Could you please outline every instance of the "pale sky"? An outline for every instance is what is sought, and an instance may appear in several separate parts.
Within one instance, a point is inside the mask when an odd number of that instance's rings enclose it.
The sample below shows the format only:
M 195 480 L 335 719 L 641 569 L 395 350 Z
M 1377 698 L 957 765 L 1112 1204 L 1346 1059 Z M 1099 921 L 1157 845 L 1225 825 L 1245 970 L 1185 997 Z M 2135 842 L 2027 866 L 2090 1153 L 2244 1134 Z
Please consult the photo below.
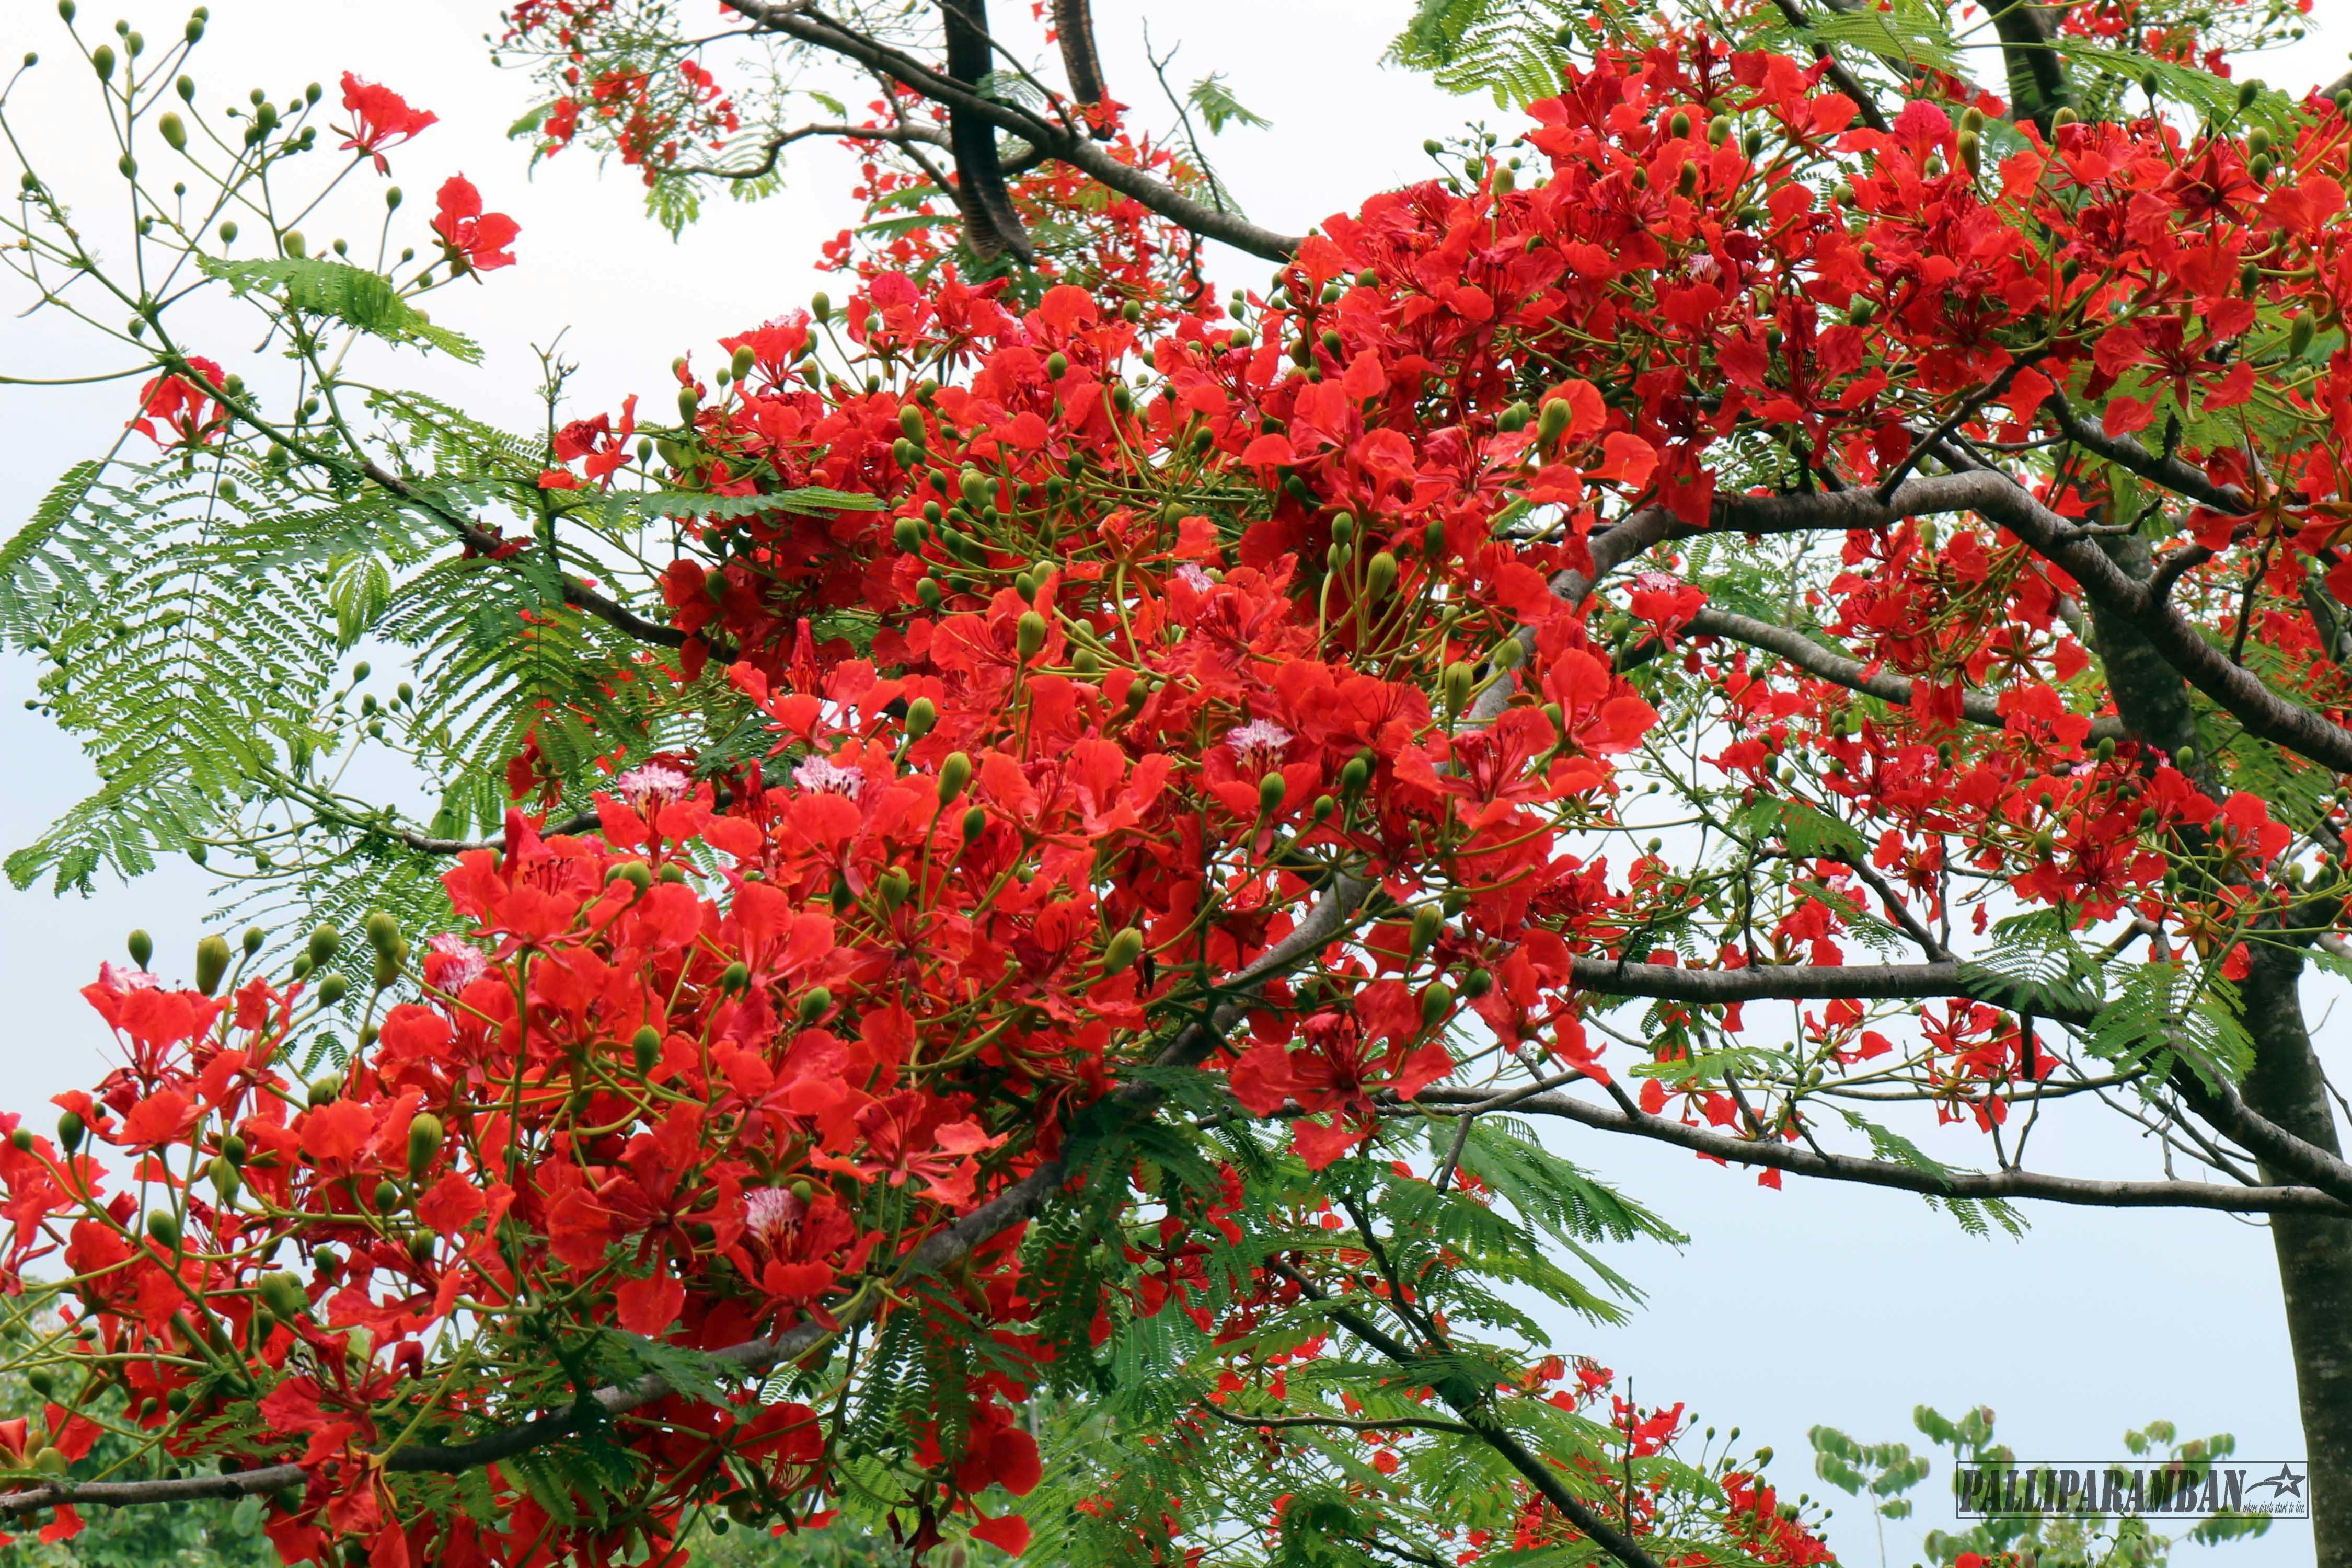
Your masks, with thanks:
M 1708 1423 L 1776 1447 L 1770 1476 L 1789 1493 L 1827 1489 L 1811 1475 L 1807 1427 L 1825 1422 L 1864 1440 L 1912 1440 L 1912 1406 L 1994 1406 L 2001 1436 L 2028 1458 L 2119 1457 L 2122 1430 L 2168 1416 L 2189 1433 L 2235 1432 L 2241 1454 L 2273 1459 L 2303 1457 L 2271 1247 L 2259 1226 L 2218 1215 L 2039 1209 L 2024 1240 L 1972 1240 L 1916 1198 L 1792 1179 L 1783 1193 L 1659 1147 L 1576 1131 L 1560 1145 L 1691 1234 L 1686 1250 L 1622 1249 L 1612 1261 L 1650 1292 L 1647 1306 L 1623 1329 L 1562 1328 L 1556 1350 L 1591 1354 L 1633 1378 L 1643 1403 L 1685 1401 Z M 721 204 L 677 246 L 641 216 L 635 178 L 571 153 L 526 174 L 526 152 L 502 134 L 528 102 L 524 80 L 490 69 L 481 35 L 497 26 L 494 5 L 457 0 L 213 0 L 211 35 L 194 68 L 211 107 L 262 84 L 277 97 L 352 68 L 440 114 L 441 123 L 393 157 L 413 204 L 457 170 L 521 224 L 518 265 L 467 297 L 441 296 L 435 317 L 487 346 L 480 371 L 422 373 L 472 410 L 520 426 L 536 423 L 533 346 L 567 331 L 582 411 L 614 406 L 630 390 L 660 396 L 671 358 L 802 303 L 824 282 L 811 266 L 820 243 L 854 219 L 842 153 L 810 148 L 782 196 L 751 206 Z M 1272 130 L 1228 133 L 1221 171 L 1252 217 L 1289 233 L 1428 169 L 1419 144 L 1477 117 L 1507 132 L 1513 117 L 1377 63 L 1410 8 L 1402 0 L 1192 0 L 1152 8 L 1154 49 L 1183 46 L 1170 76 L 1182 84 L 1214 68 Z M 155 933 L 161 969 L 184 973 L 207 905 L 205 879 L 185 862 L 86 899 L 0 889 L 0 985 L 17 1021 L 0 1057 L 0 1105 L 47 1123 L 47 1097 L 106 1071 L 107 1035 L 75 992 L 137 925 Z M 129 414 L 128 387 L 0 390 L 0 519 L 12 531 L 67 463 L 100 449 Z M 83 130 L 88 84 L 46 0 L 0 4 L 0 61 L 36 48 L 53 63 L 21 97 L 53 183 L 93 204 L 112 193 L 112 153 Z M 37 668 L 0 657 L 0 852 L 26 843 L 94 782 L 74 746 L 22 706 Z M 1 300 L 0 374 L 58 374 L 108 363 L 80 337 Z M 1157 124 L 1158 90 L 1143 60 L 1140 0 L 1096 0 L 1110 89 Z M 2158 1174 L 2153 1153 L 2104 1123 L 2037 1135 L 2037 1165 L 2129 1175 Z M 2321 0 L 2314 37 L 2257 73 L 2290 89 L 2338 75 L 2352 32 L 2340 0 Z M 2265 1542 L 2177 1558 L 2267 1567 L 2310 1561 L 2309 1526 L 2285 1523 Z M 1888 1561 L 1909 1563 L 1921 1528 L 1951 1526 L 1940 1464 L 1910 1525 L 1887 1528 Z M 1849 1563 L 1879 1561 L 1865 1507 L 1844 1498 L 1830 1538 Z M 174 36 L 185 11 L 128 0 L 131 22 L 154 37 Z M 1263 279 L 1265 264 L 1225 252 L 1220 284 Z M 1930 1151 L 1964 1164 L 1984 1158 L 1977 1139 L 1957 1134 Z M 2330 1061 L 2346 1064 L 2343 1025 L 2318 1031 Z M 86 34 L 112 20 L 102 5 L 84 4 Z

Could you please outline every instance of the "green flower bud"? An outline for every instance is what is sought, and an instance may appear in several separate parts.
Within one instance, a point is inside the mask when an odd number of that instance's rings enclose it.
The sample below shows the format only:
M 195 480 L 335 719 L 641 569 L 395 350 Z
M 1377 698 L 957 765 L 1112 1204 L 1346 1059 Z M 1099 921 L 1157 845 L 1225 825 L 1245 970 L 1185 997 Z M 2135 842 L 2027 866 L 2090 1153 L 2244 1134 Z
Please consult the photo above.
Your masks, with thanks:
M 1102 962 L 1102 973 L 1107 977 L 1118 974 L 1133 966 L 1142 952 L 1144 942 L 1143 933 L 1136 928 L 1129 926 L 1113 934 L 1106 943 Z
M 968 784 L 972 771 L 971 760 L 966 752 L 957 751 L 950 754 L 941 764 L 939 772 L 938 796 L 940 805 L 943 807 L 958 797 Z
M 1441 908 L 1434 903 L 1422 905 L 1415 910 L 1411 926 L 1410 952 L 1416 958 L 1430 948 L 1443 931 L 1444 915 Z
M 407 1169 L 412 1179 L 420 1179 L 437 1156 L 444 1143 L 445 1129 L 441 1120 L 431 1112 L 416 1114 L 409 1125 L 406 1142 Z
M 1259 809 L 1261 816 L 1272 815 L 1279 809 L 1285 797 L 1286 785 L 1284 776 L 1278 770 L 1263 774 L 1259 784 Z
M 81 1142 L 85 1129 L 83 1119 L 75 1111 L 68 1110 L 60 1114 L 58 1124 L 58 1140 L 62 1150 L 69 1154 L 77 1151 Z
M 209 1164 L 210 1178 L 221 1203 L 226 1205 L 234 1205 L 241 1187 L 241 1175 L 238 1168 L 224 1155 L 215 1157 Z
M 176 1250 L 180 1243 L 182 1233 L 179 1218 L 173 1211 L 159 1208 L 149 1213 L 146 1218 L 146 1231 L 158 1245 L 167 1250 Z
M 974 841 L 982 834 L 986 826 L 986 814 L 982 807 L 976 805 L 965 811 L 961 826 L 961 836 L 966 844 Z
M 363 931 L 370 946 L 379 954 L 396 955 L 401 946 L 402 935 L 398 920 L 387 911 L 378 910 L 368 914 L 363 924 Z
M 323 1107 L 333 1102 L 341 1093 L 342 1082 L 340 1075 L 329 1074 L 311 1083 L 307 1091 L 307 1103 L 313 1108 Z
M 812 988 L 803 995 L 798 1005 L 798 1018 L 804 1026 L 815 1024 L 833 1005 L 833 997 L 828 987 L 818 985 Z
M 930 731 L 936 721 L 937 713 L 934 702 L 927 697 L 920 697 L 909 703 L 903 723 L 906 731 L 910 738 L 919 740 Z
M 110 81 L 116 64 L 115 52 L 110 46 L 101 44 L 91 51 L 91 63 L 100 81 Z
M 1451 1013 L 1454 1002 L 1453 994 L 1443 983 L 1433 983 L 1423 993 L 1422 998 L 1422 1019 L 1424 1029 L 1433 1029 L 1442 1024 Z
M 636 1030 L 631 1041 L 632 1058 L 635 1069 L 640 1076 L 649 1073 L 659 1059 L 662 1039 L 660 1032 L 652 1025 L 645 1025 Z
M 131 931 L 125 945 L 135 966 L 142 971 L 148 970 L 152 962 L 153 947 L 152 937 L 143 929 Z
M 1538 438 L 1544 444 L 1549 445 L 1556 442 L 1565 435 L 1572 419 L 1572 411 L 1565 399 L 1555 398 L 1545 403 L 1541 407 L 1538 423 Z
M 337 972 L 330 972 L 320 978 L 318 988 L 318 998 L 322 1006 L 331 1007 L 339 1005 L 348 993 L 348 983 L 343 975 Z
M 281 1320 L 291 1320 L 305 1314 L 310 1305 L 308 1290 L 299 1276 L 289 1270 L 278 1270 L 267 1275 L 259 1281 L 258 1289 L 262 1303 L 273 1315 Z
M 1447 667 L 1444 675 L 1444 699 L 1447 711 L 1452 714 L 1458 714 L 1467 706 L 1475 679 L 1473 667 L 1465 661 L 1456 661 Z
M 44 1474 L 59 1477 L 68 1474 L 69 1462 L 60 1449 L 52 1445 L 44 1445 L 33 1455 L 32 1465 L 35 1469 Z
M 389 1215 L 397 1209 L 402 1200 L 402 1193 L 397 1184 L 388 1178 L 378 1181 L 372 1194 L 373 1206 L 378 1213 Z
M 1340 773 L 1340 782 L 1343 793 L 1351 796 L 1361 793 L 1368 785 L 1371 773 L 1371 763 L 1360 754 L 1343 765 Z
M 750 972 L 747 964 L 740 960 L 729 964 L 722 973 L 719 984 L 721 990 L 730 994 L 740 993 L 747 990 L 750 983 Z
M 216 934 L 205 937 L 198 944 L 195 960 L 195 986 L 202 994 L 209 996 L 215 994 L 230 965 L 231 951 L 225 938 Z
M 1398 561 L 1393 553 L 1383 550 L 1373 556 L 1368 564 L 1366 585 L 1367 597 L 1373 605 L 1377 605 L 1384 600 L 1394 587 L 1398 574 Z
M 2295 317 L 2289 328 L 2288 353 L 2290 358 L 2300 359 L 2307 353 L 2315 337 L 2315 323 L 2310 315 L 2305 314 Z
M 175 111 L 167 111 L 159 118 L 157 129 L 163 141 L 175 152 L 184 152 L 187 144 L 187 136 L 184 123 Z
M 628 882 L 641 894 L 650 888 L 655 879 L 653 869 L 643 860 L 630 860 L 617 867 L 614 874 L 616 879 Z
M 224 1139 L 222 1146 L 222 1155 L 234 1166 L 242 1169 L 247 1158 L 247 1146 L 242 1136 L 232 1134 Z
M 1463 979 L 1460 994 L 1465 1001 L 1474 1001 L 1486 994 L 1493 986 L 1493 977 L 1490 971 L 1483 967 L 1472 969 Z
M 826 293 L 819 291 L 812 299 L 812 314 L 815 321 L 822 324 L 829 321 L 831 317 L 831 303 Z
M 244 952 L 248 957 L 257 954 L 266 942 L 266 934 L 258 926 L 249 927 L 241 934 L 241 944 Z
M 1029 610 L 1020 616 L 1016 631 L 1016 647 L 1018 658 L 1024 664 L 1033 659 L 1045 646 L 1048 637 L 1049 627 L 1045 616 L 1035 610 Z
M 1067 374 L 1069 363 L 1066 354 L 1057 351 L 1049 355 L 1046 364 L 1047 373 L 1050 379 L 1058 381 Z
M 310 937 L 307 948 L 308 954 L 313 966 L 322 966 L 331 960 L 339 950 L 341 942 L 340 934 L 333 926 L 321 924 Z

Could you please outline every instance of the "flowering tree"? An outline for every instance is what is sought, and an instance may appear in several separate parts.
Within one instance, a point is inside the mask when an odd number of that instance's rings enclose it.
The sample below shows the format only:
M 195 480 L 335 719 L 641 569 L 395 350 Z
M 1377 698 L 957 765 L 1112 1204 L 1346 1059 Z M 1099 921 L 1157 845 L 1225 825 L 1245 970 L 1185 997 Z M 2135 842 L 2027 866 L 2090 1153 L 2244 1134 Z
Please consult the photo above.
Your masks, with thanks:
M 1505 131 L 1430 146 L 1439 174 L 1285 237 L 1238 216 L 1192 133 L 1246 113 L 1210 78 L 1152 137 L 1107 91 L 1081 0 L 1051 7 L 1067 89 L 1044 88 L 969 0 L 929 15 L 729 0 L 721 40 L 662 4 L 518 6 L 507 43 L 548 89 L 525 133 L 616 153 L 678 224 L 714 183 L 763 189 L 796 139 L 855 144 L 874 221 L 827 248 L 846 298 L 762 315 L 655 399 L 580 416 L 549 359 L 545 430 L 512 436 L 400 384 L 398 351 L 474 353 L 421 300 L 538 265 L 485 172 L 445 174 L 412 249 L 310 243 L 427 153 L 431 114 L 365 79 L 196 114 L 201 12 L 170 45 L 69 33 L 116 125 L 137 226 L 113 261 L 33 162 L 10 230 L 29 302 L 81 317 L 140 390 L 115 450 L 73 469 L 6 551 L 0 634 L 50 660 L 40 703 L 92 746 L 102 792 L 10 866 L 69 886 L 184 851 L 279 913 L 173 962 L 142 937 L 84 993 L 121 1040 L 116 1070 L 0 1147 L 23 1372 L 47 1380 L 41 1417 L 0 1427 L 15 1512 L 63 1539 L 91 1508 L 251 1496 L 288 1562 L 668 1562 L 704 1517 L 807 1531 L 848 1510 L 908 1543 L 1080 1561 L 1819 1563 L 1818 1521 L 1728 1447 L 1549 1344 L 1560 1313 L 1609 1321 L 1628 1291 L 1593 1247 L 1672 1232 L 1533 1130 L 1542 1121 L 1678 1145 L 1730 1166 L 1915 1192 L 1979 1229 L 2041 1202 L 2267 1215 L 2296 1356 L 2323 1563 L 2352 1563 L 2352 1181 L 2299 999 L 2306 967 L 2342 962 L 2352 569 L 2343 554 L 2352 90 L 2290 96 L 2227 75 L 2294 7 L 2009 4 L 1973 58 L 1932 11 L 1693 5 L 1669 22 L 1600 7 L 1429 6 L 1396 58 L 1514 101 Z M 2165 1151 L 2162 1171 L 2050 1174 L 2026 1159 L 2042 1116 L 2129 1116 Z M 405 757 L 431 784 L 427 813 L 359 797 L 344 769 L 362 752 Z M 1276 260 L 1271 286 L 1214 297 L 1201 238 Z M 258 311 L 278 357 L 239 364 L 198 300 Z M 871 84 L 868 113 L 794 120 L 832 68 Z M 388 702 L 354 651 L 404 661 Z

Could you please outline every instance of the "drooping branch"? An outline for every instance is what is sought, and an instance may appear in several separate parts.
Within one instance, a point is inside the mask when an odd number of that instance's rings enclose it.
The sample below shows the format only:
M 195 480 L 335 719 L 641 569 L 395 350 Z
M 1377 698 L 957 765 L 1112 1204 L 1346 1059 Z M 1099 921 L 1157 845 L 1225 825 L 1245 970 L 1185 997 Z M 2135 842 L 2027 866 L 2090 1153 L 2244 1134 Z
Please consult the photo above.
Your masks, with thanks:
M 2136 1182 L 2077 1178 L 2024 1171 L 1935 1171 L 1899 1163 L 1818 1152 L 1802 1145 L 1749 1139 L 1661 1117 L 1587 1101 L 1563 1092 L 1538 1092 L 1513 1100 L 1514 1113 L 1550 1115 L 1601 1131 L 1668 1143 L 1735 1163 L 1763 1167 L 1823 1179 L 1960 1199 L 2028 1199 L 2093 1207 L 2196 1209 L 2234 1213 L 2312 1213 L 2352 1218 L 2352 1204 L 2310 1186 L 2244 1186 L 2175 1180 Z M 1470 1106 L 1479 1100 L 1481 1091 L 1436 1088 L 1422 1090 L 1414 1103 L 1428 1106 Z
M 1769 652 L 1819 678 L 1898 706 L 1908 706 L 1914 700 L 1915 682 L 1908 678 L 1878 669 L 1827 647 L 1800 631 L 1711 607 L 1701 610 L 1686 626 L 1689 633 L 1724 638 Z M 1995 698 L 1970 689 L 1962 696 L 1962 716 L 1971 722 L 1995 729 L 2005 724 Z M 2112 715 L 2092 720 L 2090 740 L 2124 736 L 2122 722 Z
M 1657 1568 L 1655 1562 L 1633 1538 L 1613 1526 L 1565 1486 L 1559 1470 L 1533 1451 L 1497 1420 L 1485 1400 L 1465 1398 L 1443 1383 L 1436 1390 L 1469 1427 L 1570 1522 L 1628 1568 Z M 1409 1368 L 1423 1359 L 1354 1309 L 1333 1300 L 1328 1293 L 1286 1263 L 1276 1259 L 1269 1267 L 1289 1280 L 1339 1325 L 1400 1367 Z
M 1096 37 L 1089 0 L 1053 0 L 1052 14 L 1066 72 L 1076 100 L 1089 106 L 1101 103 L 1107 95 Z
M 956 163 L 957 184 L 953 194 L 964 215 L 967 236 L 975 250 L 984 258 L 1011 253 L 1024 265 L 1034 265 L 1035 253 L 1011 198 L 998 154 L 996 125 L 970 108 L 950 108 L 950 140 Z M 978 94 L 994 62 L 984 0 L 941 0 L 948 74 L 971 93 Z

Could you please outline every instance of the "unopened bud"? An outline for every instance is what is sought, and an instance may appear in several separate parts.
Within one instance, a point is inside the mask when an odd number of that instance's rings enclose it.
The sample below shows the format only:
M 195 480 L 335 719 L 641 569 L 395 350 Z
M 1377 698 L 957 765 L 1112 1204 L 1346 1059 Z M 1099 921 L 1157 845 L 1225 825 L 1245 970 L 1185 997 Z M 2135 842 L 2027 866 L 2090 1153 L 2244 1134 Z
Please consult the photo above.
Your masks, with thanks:
M 195 984 L 198 991 L 208 996 L 215 994 L 230 965 L 231 951 L 225 938 L 215 933 L 201 940 L 196 950 L 195 965 Z
M 1106 944 L 1102 963 L 1102 972 L 1106 976 L 1116 975 L 1133 966 L 1142 952 L 1144 942 L 1143 934 L 1135 927 L 1127 927 L 1113 934 Z
M 950 803 L 961 794 L 971 775 L 972 763 L 968 752 L 958 751 L 950 754 L 941 763 L 939 773 L 938 798 L 941 807 Z
M 431 1165 L 442 1148 L 445 1137 L 444 1125 L 438 1117 L 428 1112 L 419 1114 L 413 1119 L 407 1131 L 407 1167 L 412 1179 L 419 1179 Z
M 632 1058 L 635 1069 L 641 1076 L 649 1072 L 658 1060 L 662 1041 L 661 1033 L 651 1025 L 639 1026 L 631 1041 Z

